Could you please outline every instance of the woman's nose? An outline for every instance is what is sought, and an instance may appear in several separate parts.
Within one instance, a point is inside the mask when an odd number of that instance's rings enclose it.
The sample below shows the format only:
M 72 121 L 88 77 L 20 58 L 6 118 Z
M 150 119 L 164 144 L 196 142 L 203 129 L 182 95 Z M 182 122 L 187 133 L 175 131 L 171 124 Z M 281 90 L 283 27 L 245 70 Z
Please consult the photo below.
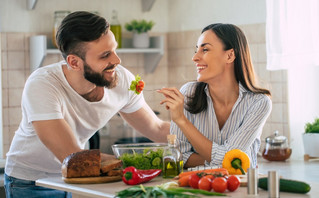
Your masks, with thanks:
M 198 62 L 199 58 L 196 51 L 192 58 L 192 61 L 196 62 L 197 60 Z

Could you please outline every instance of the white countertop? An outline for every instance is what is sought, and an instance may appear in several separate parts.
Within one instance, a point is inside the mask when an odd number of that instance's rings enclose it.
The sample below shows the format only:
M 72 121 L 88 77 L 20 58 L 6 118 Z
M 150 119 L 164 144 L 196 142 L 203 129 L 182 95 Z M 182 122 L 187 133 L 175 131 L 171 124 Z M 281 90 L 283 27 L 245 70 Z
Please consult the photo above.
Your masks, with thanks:
M 302 194 L 288 193 L 280 192 L 280 197 L 295 198 L 293 197 L 304 198 L 313 198 L 318 197 L 319 193 L 319 161 L 311 161 L 307 162 L 301 161 L 274 162 L 270 162 L 259 160 L 259 173 L 267 174 L 267 170 L 277 170 L 280 176 L 287 179 L 294 179 L 302 181 L 305 181 L 310 184 L 312 188 L 310 192 L 306 194 Z M 48 178 L 37 180 L 36 184 L 40 186 L 52 188 L 67 191 L 89 197 L 103 198 L 108 197 L 114 197 L 115 193 L 126 188 L 130 187 L 121 181 L 117 182 L 100 184 L 67 184 L 63 182 L 61 177 L 54 178 Z M 225 192 L 230 197 L 248 197 L 246 187 L 241 187 L 234 192 Z M 148 186 L 153 186 L 170 181 L 170 179 L 165 179 L 158 177 L 153 180 L 143 185 Z M 258 196 L 252 196 L 257 197 L 264 198 L 268 197 L 268 192 L 261 189 L 260 188 Z

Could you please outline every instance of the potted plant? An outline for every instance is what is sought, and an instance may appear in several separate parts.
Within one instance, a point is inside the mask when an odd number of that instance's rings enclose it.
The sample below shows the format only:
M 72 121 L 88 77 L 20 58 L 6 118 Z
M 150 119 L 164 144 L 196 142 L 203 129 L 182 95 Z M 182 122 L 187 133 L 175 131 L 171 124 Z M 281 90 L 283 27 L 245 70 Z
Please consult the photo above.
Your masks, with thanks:
M 150 44 L 149 38 L 148 31 L 150 31 L 154 25 L 154 22 L 152 21 L 147 21 L 143 19 L 141 20 L 135 20 L 135 19 L 130 22 L 125 24 L 125 29 L 130 32 L 133 32 L 133 47 L 138 48 L 148 48 Z
M 312 123 L 306 123 L 305 128 L 305 132 L 303 135 L 303 140 L 305 155 L 305 159 L 311 157 L 319 157 L 319 118 L 315 118 L 314 122 Z

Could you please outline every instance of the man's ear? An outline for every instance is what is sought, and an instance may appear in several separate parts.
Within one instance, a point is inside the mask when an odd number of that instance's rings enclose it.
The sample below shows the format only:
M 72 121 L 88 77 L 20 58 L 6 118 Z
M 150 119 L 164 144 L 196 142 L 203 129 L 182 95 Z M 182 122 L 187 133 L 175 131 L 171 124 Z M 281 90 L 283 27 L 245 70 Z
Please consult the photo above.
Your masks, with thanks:
M 75 55 L 71 54 L 69 55 L 68 55 L 66 59 L 67 63 L 71 69 L 72 68 L 74 70 L 80 71 L 78 70 L 80 70 L 82 65 L 83 65 L 83 62 L 81 58 Z
M 233 49 L 229 49 L 228 51 L 227 49 L 227 63 L 231 63 L 234 62 L 235 58 L 236 58 L 235 53 Z

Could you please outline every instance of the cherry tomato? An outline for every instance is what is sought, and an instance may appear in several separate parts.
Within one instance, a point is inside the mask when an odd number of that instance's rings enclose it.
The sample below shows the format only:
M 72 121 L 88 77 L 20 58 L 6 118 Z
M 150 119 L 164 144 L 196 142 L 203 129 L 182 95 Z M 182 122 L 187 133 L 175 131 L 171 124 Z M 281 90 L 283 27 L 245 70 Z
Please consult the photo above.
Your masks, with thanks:
M 240 181 L 239 177 L 235 176 L 236 175 L 232 175 L 228 177 L 227 182 L 227 189 L 232 192 L 236 190 L 240 185 Z
M 212 185 L 212 189 L 216 192 L 223 193 L 227 188 L 227 182 L 225 178 L 221 177 L 218 177 L 214 179 L 211 184 Z
M 210 191 L 211 191 L 211 183 L 212 181 L 210 176 L 205 176 L 201 178 L 198 183 L 198 188 L 203 190 Z
M 207 174 L 209 175 L 204 176 L 210 178 L 212 182 L 215 178 L 215 176 L 213 175 Z
M 198 185 L 200 178 L 201 177 L 197 174 L 195 173 L 191 175 L 190 174 L 189 182 L 189 186 L 195 189 L 198 189 Z
M 144 81 L 141 80 L 140 82 L 139 80 L 136 86 L 136 91 L 140 93 L 144 88 L 144 84 L 145 86 Z

